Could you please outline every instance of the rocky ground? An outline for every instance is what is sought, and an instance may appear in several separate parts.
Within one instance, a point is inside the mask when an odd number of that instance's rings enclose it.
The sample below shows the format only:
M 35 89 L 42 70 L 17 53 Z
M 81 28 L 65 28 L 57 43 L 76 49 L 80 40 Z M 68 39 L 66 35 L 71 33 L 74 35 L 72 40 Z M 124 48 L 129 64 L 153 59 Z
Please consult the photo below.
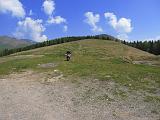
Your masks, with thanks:
M 96 79 L 85 79 L 81 80 L 76 78 L 71 80 L 65 79 L 62 73 L 57 70 L 51 73 L 39 73 L 31 71 L 26 71 L 21 73 L 17 73 L 6 76 L 0 78 L 0 120 L 160 120 L 160 112 L 159 114 L 160 105 L 159 103 L 155 104 L 150 102 L 145 102 L 143 98 L 143 92 L 137 92 L 129 93 L 126 88 L 120 87 L 112 81 L 100 81 Z M 123 92 L 117 94 L 117 91 L 121 91 L 125 91 Z M 49 66 L 53 66 L 50 63 Z M 40 66 L 44 67 L 43 65 Z

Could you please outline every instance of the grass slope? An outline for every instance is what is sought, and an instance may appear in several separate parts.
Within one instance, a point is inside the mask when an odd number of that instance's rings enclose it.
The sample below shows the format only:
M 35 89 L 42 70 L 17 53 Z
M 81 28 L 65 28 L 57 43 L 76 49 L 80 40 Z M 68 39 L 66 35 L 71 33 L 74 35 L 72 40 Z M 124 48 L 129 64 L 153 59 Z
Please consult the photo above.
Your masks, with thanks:
M 132 90 L 144 90 L 154 93 L 160 86 L 160 70 L 159 66 L 140 65 L 131 63 L 134 61 L 153 61 L 159 64 L 160 62 L 159 58 L 153 55 L 131 47 L 122 44 L 117 42 L 104 40 L 97 40 L 91 39 L 93 40 L 87 40 L 79 41 L 52 46 L 41 48 L 14 54 L 9 56 L 0 58 L 0 75 L 8 74 L 12 72 L 19 71 L 26 69 L 32 69 L 43 72 L 46 71 L 52 71 L 56 69 L 60 70 L 66 77 L 73 77 L 71 78 L 79 77 L 83 78 L 85 77 L 96 78 L 102 81 L 113 80 L 119 84 L 127 87 Z M 55 63 L 57 66 L 53 68 L 42 68 L 38 67 L 38 64 L 44 64 L 46 63 Z M 68 50 L 73 52 L 72 58 L 70 62 L 65 61 L 64 54 Z

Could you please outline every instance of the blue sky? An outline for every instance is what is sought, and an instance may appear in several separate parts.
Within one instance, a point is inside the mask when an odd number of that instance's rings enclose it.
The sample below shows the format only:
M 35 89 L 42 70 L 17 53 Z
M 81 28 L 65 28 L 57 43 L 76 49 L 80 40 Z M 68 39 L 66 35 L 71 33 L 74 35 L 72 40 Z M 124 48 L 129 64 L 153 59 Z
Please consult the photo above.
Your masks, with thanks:
M 66 3 L 66 0 L 0 0 L 0 24 L 1 28 L 0 31 L 0 35 L 7 35 L 22 38 L 34 39 L 36 41 L 42 41 L 46 39 L 53 39 L 58 37 L 69 36 L 82 35 L 86 35 L 103 34 L 101 33 L 109 34 L 122 39 L 133 40 L 158 39 L 160 38 L 160 1 L 158 0 L 68 0 Z M 46 5 L 43 4 L 47 1 Z M 9 2 L 6 5 L 5 2 Z M 32 14 L 28 14 L 32 12 Z

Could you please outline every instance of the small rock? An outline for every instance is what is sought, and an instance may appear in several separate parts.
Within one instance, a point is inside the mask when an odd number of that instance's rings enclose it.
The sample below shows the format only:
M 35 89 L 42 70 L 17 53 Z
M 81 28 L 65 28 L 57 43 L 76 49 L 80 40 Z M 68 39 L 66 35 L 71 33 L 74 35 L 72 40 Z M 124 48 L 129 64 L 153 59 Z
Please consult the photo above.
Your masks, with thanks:
M 39 67 L 46 68 L 52 68 L 58 66 L 54 63 L 47 63 L 45 64 L 38 64 Z
M 109 75 L 104 76 L 107 78 L 111 78 L 111 76 Z

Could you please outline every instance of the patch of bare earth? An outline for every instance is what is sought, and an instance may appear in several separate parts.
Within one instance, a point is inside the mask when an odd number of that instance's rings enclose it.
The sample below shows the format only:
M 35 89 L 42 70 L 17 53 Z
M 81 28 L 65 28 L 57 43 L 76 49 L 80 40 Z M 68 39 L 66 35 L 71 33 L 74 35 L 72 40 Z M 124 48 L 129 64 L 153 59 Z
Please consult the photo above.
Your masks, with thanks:
M 131 63 L 136 64 L 140 64 L 152 66 L 160 66 L 160 65 L 159 61 L 134 61 Z
M 57 64 L 53 63 L 48 63 L 44 64 L 38 64 L 38 67 L 45 68 L 53 68 L 57 66 Z
M 116 97 L 111 93 L 117 90 L 117 86 L 114 82 L 110 81 L 100 81 L 96 79 L 92 80 L 81 80 L 77 79 L 73 80 L 66 80 L 63 76 L 63 74 L 56 70 L 51 73 L 39 73 L 31 71 L 27 71 L 22 73 L 16 74 L 12 74 L 6 77 L 0 78 L 0 120 L 157 120 L 160 116 L 158 112 L 156 111 L 158 108 L 150 103 L 146 103 L 141 99 L 141 95 L 135 94 L 137 95 L 132 95 L 125 100 Z M 125 87 L 121 89 L 125 91 Z M 150 112 L 154 110 L 155 112 Z
M 0 59 L 0 63 L 2 63 L 12 60 L 18 60 L 30 58 L 40 58 L 44 56 L 45 55 L 23 55 L 15 56 L 11 55 L 10 57 L 4 57 Z

